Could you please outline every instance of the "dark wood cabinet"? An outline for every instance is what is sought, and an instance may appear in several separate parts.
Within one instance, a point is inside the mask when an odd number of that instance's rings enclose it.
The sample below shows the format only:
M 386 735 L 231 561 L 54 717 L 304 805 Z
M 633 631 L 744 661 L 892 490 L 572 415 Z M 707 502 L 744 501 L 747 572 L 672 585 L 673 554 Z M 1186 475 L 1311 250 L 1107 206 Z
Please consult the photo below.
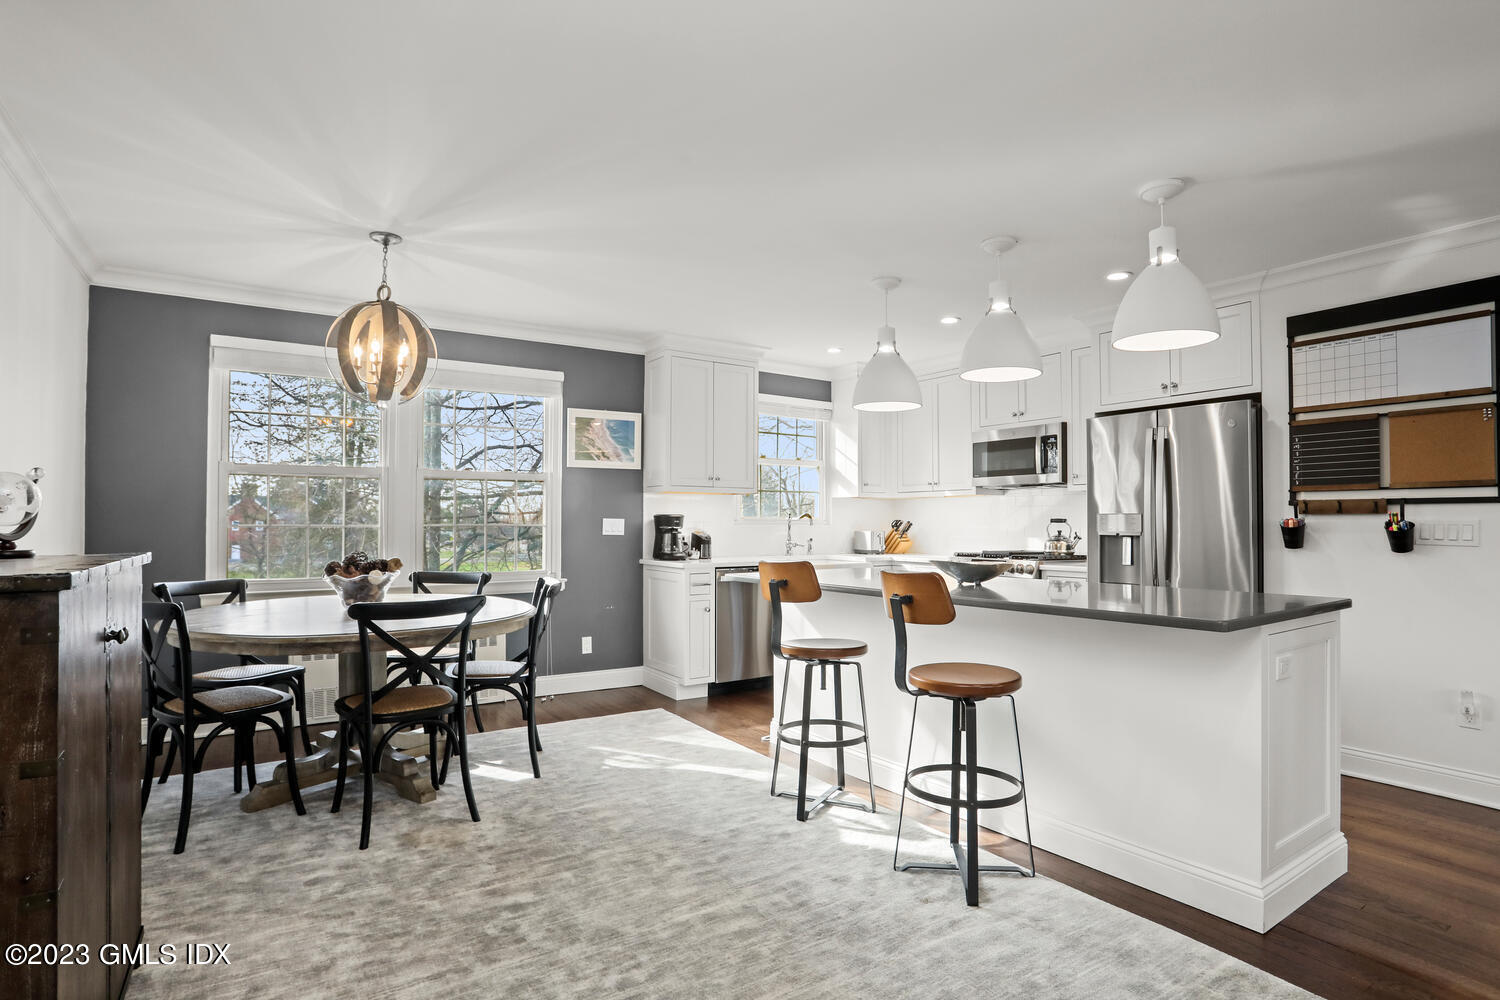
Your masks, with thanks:
M 100 950 L 104 945 L 135 946 L 142 934 L 139 786 L 141 694 L 139 633 L 142 567 L 150 555 L 83 555 L 0 561 L 0 778 L 0 945 L 87 945 L 89 962 L 69 965 L 0 965 L 0 996 L 18 1000 L 119 998 L 127 986 L 129 966 L 101 962 Z

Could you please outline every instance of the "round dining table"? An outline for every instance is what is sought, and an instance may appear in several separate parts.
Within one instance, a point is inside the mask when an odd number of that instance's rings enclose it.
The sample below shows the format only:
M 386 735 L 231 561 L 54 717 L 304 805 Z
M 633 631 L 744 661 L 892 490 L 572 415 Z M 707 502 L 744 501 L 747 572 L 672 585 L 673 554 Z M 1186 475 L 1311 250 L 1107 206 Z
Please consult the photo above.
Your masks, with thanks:
M 369 670 L 361 651 L 359 627 L 336 594 L 318 596 L 272 598 L 197 608 L 184 613 L 193 652 L 257 656 L 262 658 L 338 654 L 340 698 L 362 690 L 360 673 Z M 431 801 L 436 795 L 424 757 L 409 754 L 399 747 L 388 745 L 377 774 L 405 798 L 419 802 Z M 472 621 L 470 639 L 483 639 L 524 629 L 535 611 L 527 601 L 489 595 Z M 296 761 L 299 786 L 303 791 L 336 779 L 338 756 L 337 732 L 315 733 L 313 753 Z M 389 623 L 388 633 L 422 654 L 448 634 L 457 620 L 452 618 L 417 618 Z M 291 801 L 284 763 L 277 766 L 270 781 L 257 783 L 240 801 L 242 811 L 253 812 Z M 389 594 L 386 603 L 438 600 L 454 594 Z M 384 683 L 385 657 L 372 655 L 378 670 L 370 690 Z M 419 733 L 411 741 L 403 741 L 407 749 L 426 748 L 426 737 Z M 383 654 L 389 648 L 371 633 L 371 654 Z M 356 774 L 357 748 L 350 747 L 350 774 Z M 167 634 L 172 645 L 178 642 L 174 629 Z

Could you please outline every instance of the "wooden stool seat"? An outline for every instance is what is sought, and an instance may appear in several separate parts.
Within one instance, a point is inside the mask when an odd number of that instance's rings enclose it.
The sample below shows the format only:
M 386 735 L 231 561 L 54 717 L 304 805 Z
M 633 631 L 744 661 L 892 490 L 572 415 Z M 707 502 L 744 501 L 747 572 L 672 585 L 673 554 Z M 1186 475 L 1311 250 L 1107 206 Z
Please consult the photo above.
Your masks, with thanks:
M 868 652 L 867 644 L 858 640 L 842 638 L 821 638 L 790 639 L 780 645 L 782 656 L 798 659 L 826 660 L 847 659 L 861 656 Z
M 908 680 L 913 687 L 935 695 L 954 698 L 978 700 L 1008 695 L 1022 687 L 1022 676 L 1012 669 L 989 664 L 968 662 L 937 662 L 920 665 L 910 670 Z

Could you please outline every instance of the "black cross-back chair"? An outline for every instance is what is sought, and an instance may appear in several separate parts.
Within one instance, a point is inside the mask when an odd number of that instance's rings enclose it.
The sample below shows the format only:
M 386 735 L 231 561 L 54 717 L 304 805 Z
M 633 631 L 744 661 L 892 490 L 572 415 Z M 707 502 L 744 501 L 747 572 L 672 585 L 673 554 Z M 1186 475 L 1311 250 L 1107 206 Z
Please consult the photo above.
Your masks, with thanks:
M 268 663 L 254 656 L 239 655 L 240 664 L 207 670 L 194 676 L 194 688 L 205 690 L 245 684 L 287 688 L 293 697 L 304 751 L 310 754 L 312 749 L 308 728 L 305 687 L 305 669 L 302 665 Z M 151 590 L 161 600 L 191 607 L 188 601 L 196 598 L 200 607 L 206 598 L 221 597 L 220 604 L 245 603 L 247 599 L 246 581 L 242 579 L 183 581 L 157 583 Z M 165 781 L 173 762 L 175 747 L 164 763 L 161 780 Z
M 438 772 L 436 738 L 440 730 L 450 746 L 457 744 L 465 793 L 472 821 L 480 821 L 469 772 L 462 693 L 466 676 L 470 631 L 474 617 L 486 602 L 481 594 L 419 602 L 383 603 L 360 603 L 350 606 L 347 614 L 358 622 L 363 669 L 359 670 L 359 690 L 336 701 L 339 724 L 339 749 L 338 779 L 330 812 L 339 813 L 346 783 L 350 742 L 357 738 L 362 760 L 363 798 L 360 850 L 369 846 L 374 776 L 385 748 L 395 733 L 420 726 L 428 736 L 431 780 L 436 788 L 443 784 Z M 437 637 L 424 654 L 391 635 L 384 625 L 420 619 L 456 619 L 456 623 L 439 622 L 427 633 Z M 371 647 L 377 641 L 401 654 L 399 675 L 372 691 L 374 667 L 380 654 Z M 433 658 L 456 640 L 458 652 L 454 667 L 454 687 Z M 390 727 L 377 736 L 374 728 L 378 725 Z M 417 643 L 427 647 L 427 639 Z
M 540 778 L 538 757 L 541 747 L 535 719 L 535 684 L 538 654 L 549 623 L 555 601 L 563 586 L 562 580 L 542 576 L 535 584 L 531 600 L 535 612 L 528 623 L 527 647 L 515 659 L 502 661 L 476 660 L 467 664 L 467 675 L 462 689 L 469 699 L 479 732 L 484 731 L 478 698 L 480 692 L 486 690 L 504 690 L 511 694 L 519 705 L 527 727 L 529 751 L 534 777 Z M 450 681 L 457 681 L 451 666 L 447 670 Z
M 447 571 L 413 571 L 410 577 L 413 594 L 432 594 L 431 586 L 447 587 L 462 586 L 472 588 L 471 594 L 484 594 L 484 589 L 491 579 L 491 574 L 487 572 Z M 451 664 L 456 658 L 456 650 L 446 649 L 433 658 L 433 662 L 442 665 Z M 387 677 L 399 668 L 400 656 L 394 651 L 388 654 Z M 477 654 L 477 643 L 471 643 L 467 654 L 472 661 Z
M 227 728 L 233 731 L 237 748 L 245 748 L 247 773 L 251 788 L 256 784 L 251 742 L 258 724 L 264 722 L 275 734 L 285 757 L 290 793 L 298 815 L 306 815 L 297 778 L 291 718 L 292 697 L 288 692 L 272 687 L 243 684 L 200 690 L 192 682 L 192 655 L 183 607 L 174 602 L 143 602 L 143 649 L 152 693 L 145 768 L 142 782 L 141 807 L 143 814 L 148 803 L 155 762 L 166 736 L 171 734 L 174 750 L 181 745 L 183 787 L 174 854 L 184 852 L 190 819 L 195 773 L 201 770 L 202 754 L 194 752 L 195 728 L 201 724 L 214 724 L 216 734 Z M 174 628 L 178 642 L 175 650 L 166 639 Z

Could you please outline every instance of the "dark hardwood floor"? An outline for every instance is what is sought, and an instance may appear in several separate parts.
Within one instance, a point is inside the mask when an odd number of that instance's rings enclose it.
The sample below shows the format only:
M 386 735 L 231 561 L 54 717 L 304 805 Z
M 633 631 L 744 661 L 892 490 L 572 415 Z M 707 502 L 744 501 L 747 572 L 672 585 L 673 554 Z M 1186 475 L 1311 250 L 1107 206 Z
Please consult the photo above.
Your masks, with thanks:
M 1038 849 L 1040 873 L 1184 934 L 1331 1000 L 1346 998 L 1500 998 L 1500 811 L 1352 778 L 1343 779 L 1343 828 L 1350 845 L 1350 872 L 1264 936 Z M 559 696 L 537 706 L 540 723 L 661 708 L 762 753 L 770 753 L 763 737 L 771 714 L 771 694 L 765 689 L 677 703 L 640 687 Z M 487 728 L 507 728 L 521 724 L 516 706 L 503 703 L 482 708 Z M 213 747 L 205 767 L 229 766 L 229 744 L 222 741 Z M 997 853 L 1020 859 L 1015 843 L 992 834 L 987 845 Z M 257 745 L 257 759 L 270 763 L 280 759 L 267 733 Z M 877 800 L 894 809 L 894 797 L 881 791 Z M 992 895 L 990 905 L 1004 905 Z

